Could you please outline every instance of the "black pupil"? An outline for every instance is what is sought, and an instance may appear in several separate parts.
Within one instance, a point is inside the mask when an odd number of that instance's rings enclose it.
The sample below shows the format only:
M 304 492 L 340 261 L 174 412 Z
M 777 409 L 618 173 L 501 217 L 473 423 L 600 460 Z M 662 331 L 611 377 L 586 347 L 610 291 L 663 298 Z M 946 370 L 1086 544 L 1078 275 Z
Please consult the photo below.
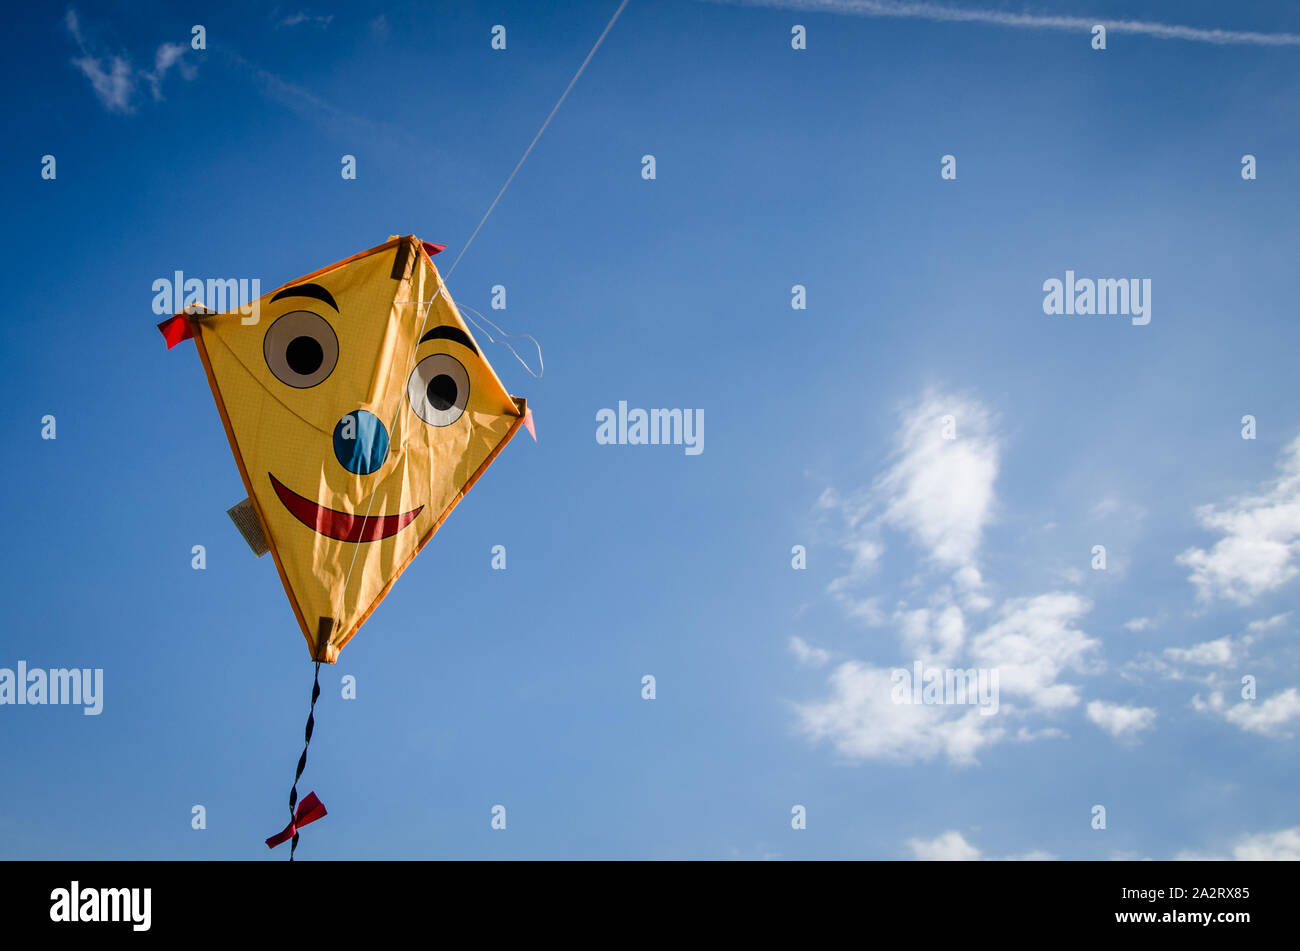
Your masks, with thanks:
M 441 374 L 432 379 L 427 385 L 426 392 L 428 401 L 433 408 L 439 411 L 446 411 L 455 404 L 458 393 L 456 383 L 449 375 Z
M 322 348 L 316 340 L 308 336 L 298 336 L 290 342 L 287 348 L 285 357 L 288 367 L 295 373 L 302 376 L 307 376 L 316 372 L 321 366 L 324 356 Z

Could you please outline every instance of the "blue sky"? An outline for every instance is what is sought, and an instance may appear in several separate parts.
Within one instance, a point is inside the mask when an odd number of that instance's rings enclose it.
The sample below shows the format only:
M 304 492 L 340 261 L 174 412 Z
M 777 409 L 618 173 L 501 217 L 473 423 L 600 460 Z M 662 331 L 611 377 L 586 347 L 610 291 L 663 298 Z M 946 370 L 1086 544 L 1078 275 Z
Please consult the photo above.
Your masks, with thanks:
M 1300 11 L 1269 3 L 1036 3 L 1027 26 L 876 15 L 882 5 L 630 3 L 449 281 L 454 298 L 541 342 L 547 372 L 535 381 L 499 346 L 487 352 L 510 392 L 529 397 L 540 439 L 510 444 L 323 678 L 316 733 L 300 792 L 315 789 L 331 814 L 303 832 L 301 858 L 1078 858 L 1300 855 L 1295 734 L 1300 730 L 1300 412 L 1295 397 L 1300 45 L 1175 39 L 1113 28 L 1103 52 L 1059 16 L 1296 35 Z M 272 564 L 252 557 L 224 511 L 245 495 L 192 344 L 166 352 L 154 325 L 152 281 L 175 272 L 282 283 L 403 233 L 460 249 L 617 5 L 605 3 L 295 6 L 77 3 L 18 7 L 6 32 L 4 190 L 8 313 L 0 385 L 12 424 L 3 518 L 20 541 L 0 582 L 9 607 L 0 666 L 104 668 L 104 709 L 0 705 L 0 856 L 7 858 L 267 858 L 262 839 L 280 829 L 306 711 L 312 666 Z M 914 663 L 1001 671 L 1000 712 L 891 703 L 889 671 Z M 1078 276 L 1151 279 L 1151 323 L 1043 314 L 1044 281 Z M 705 449 L 597 444 L 595 413 L 619 404 L 704 410 Z M 492 285 L 508 287 L 507 311 L 488 310 Z M 994 0 L 950 9 L 1025 12 Z M 491 570 L 491 546 L 507 546 L 508 570 Z M 207 50 L 188 49 L 193 24 L 206 26 Z M 490 49 L 493 25 L 507 26 L 507 50 Z M 792 25 L 807 27 L 807 50 L 791 49 Z M 957 179 L 940 179 L 942 155 L 956 156 Z M 340 177 L 342 155 L 357 156 L 357 179 Z M 1242 180 L 1242 155 L 1256 156 L 1258 179 Z M 507 830 L 489 827 L 495 804 L 507 807 Z M 193 545 L 206 546 L 207 570 L 191 569 Z

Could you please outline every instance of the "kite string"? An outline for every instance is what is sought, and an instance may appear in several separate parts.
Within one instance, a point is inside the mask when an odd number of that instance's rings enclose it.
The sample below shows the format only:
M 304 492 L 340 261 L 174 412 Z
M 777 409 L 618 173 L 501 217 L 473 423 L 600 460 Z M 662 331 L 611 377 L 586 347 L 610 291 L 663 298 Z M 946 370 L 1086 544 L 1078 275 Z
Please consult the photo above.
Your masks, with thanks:
M 512 182 L 571 90 L 627 5 L 629 0 L 622 1 L 580 66 L 559 98 L 478 224 L 460 251 L 446 275 L 448 279 Z
M 308 750 L 314 729 L 314 708 L 320 693 L 319 682 L 319 672 L 321 661 L 317 660 L 315 664 L 315 674 L 310 707 L 305 729 L 305 741 L 303 750 L 298 763 L 294 781 L 289 797 L 289 803 L 290 823 L 292 827 L 296 821 L 295 807 L 298 799 L 297 784 L 305 768 Z M 299 841 L 299 834 L 295 826 L 289 856 L 289 862 L 294 861 L 294 853 Z
M 630 0 L 621 0 L 620 4 L 531 141 L 509 176 L 461 249 L 445 276 L 441 276 L 438 289 L 434 296 L 428 303 L 417 339 L 421 336 L 434 302 L 439 297 L 450 298 L 446 291 L 447 281 L 518 173 L 581 75 L 627 5 Z M 354 547 L 353 554 L 342 588 L 341 599 L 345 597 L 355 565 L 358 546 Z M 372 493 L 362 523 L 363 530 L 368 519 L 377 491 Z M 399 404 L 398 410 L 388 431 L 393 432 L 403 407 Z M 514 350 L 513 346 L 506 345 L 527 370 L 532 373 L 531 369 Z M 541 367 L 541 350 L 534 338 L 529 337 L 538 348 L 539 368 Z M 415 352 L 414 348 L 410 357 L 413 363 Z M 411 367 L 407 366 L 406 376 L 410 373 Z
M 486 336 L 491 343 L 502 343 L 535 379 L 541 379 L 544 371 L 544 366 L 541 347 L 537 340 L 530 334 L 508 334 L 498 325 L 475 309 L 460 303 L 457 308 L 463 313 L 468 311 L 467 320 Z M 528 364 L 506 340 L 523 338 L 530 339 L 537 351 L 539 366 L 538 372 L 533 372 Z M 490 326 L 499 335 L 500 339 L 493 338 L 490 332 L 486 330 L 479 324 L 480 320 Z

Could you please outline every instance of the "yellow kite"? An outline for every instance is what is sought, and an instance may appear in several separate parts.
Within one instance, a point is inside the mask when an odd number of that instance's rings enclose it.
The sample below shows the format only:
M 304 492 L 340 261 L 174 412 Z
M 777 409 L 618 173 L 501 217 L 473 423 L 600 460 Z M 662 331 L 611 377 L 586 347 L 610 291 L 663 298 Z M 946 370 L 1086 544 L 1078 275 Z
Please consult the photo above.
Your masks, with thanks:
M 169 346 L 193 336 L 249 497 L 229 513 L 256 554 L 271 553 L 314 660 L 331 664 L 399 577 L 522 424 L 534 431 L 526 400 L 508 395 L 449 295 L 431 258 L 443 247 L 400 236 L 281 287 L 244 309 L 217 315 L 192 306 L 159 325 Z

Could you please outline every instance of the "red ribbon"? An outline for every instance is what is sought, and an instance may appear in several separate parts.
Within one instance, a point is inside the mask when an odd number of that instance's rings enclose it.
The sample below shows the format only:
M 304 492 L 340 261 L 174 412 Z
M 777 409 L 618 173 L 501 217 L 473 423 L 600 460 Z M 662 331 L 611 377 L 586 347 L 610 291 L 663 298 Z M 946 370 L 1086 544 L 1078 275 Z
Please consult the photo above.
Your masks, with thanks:
M 166 340 L 167 349 L 170 349 L 182 341 L 193 338 L 193 330 L 185 314 L 177 314 L 161 322 L 157 325 Z
M 310 792 L 298 804 L 294 819 L 279 833 L 265 840 L 268 847 L 272 848 L 292 838 L 300 828 L 327 815 L 326 809 L 314 792 Z

